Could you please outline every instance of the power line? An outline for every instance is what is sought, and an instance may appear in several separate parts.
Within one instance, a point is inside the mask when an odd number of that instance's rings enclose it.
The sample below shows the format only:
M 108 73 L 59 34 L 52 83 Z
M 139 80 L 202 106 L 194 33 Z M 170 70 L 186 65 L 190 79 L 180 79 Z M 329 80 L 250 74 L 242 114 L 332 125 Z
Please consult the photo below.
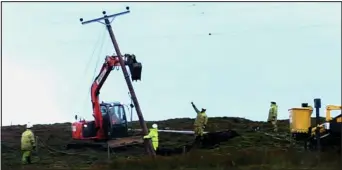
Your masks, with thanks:
M 94 70 L 93 69 L 93 74 L 90 84 L 93 82 L 96 75 L 97 67 L 98 69 L 99 62 L 102 57 L 102 55 L 100 55 L 97 58 L 97 59 Z M 102 42 L 101 40 L 100 44 L 99 53 L 101 54 L 101 52 L 103 49 L 104 41 L 104 37 L 106 32 L 105 28 L 101 37 Z M 89 89 L 87 95 L 85 97 L 84 101 L 82 105 L 83 111 L 84 112 L 87 101 L 89 98 L 89 94 L 91 91 L 91 89 Z

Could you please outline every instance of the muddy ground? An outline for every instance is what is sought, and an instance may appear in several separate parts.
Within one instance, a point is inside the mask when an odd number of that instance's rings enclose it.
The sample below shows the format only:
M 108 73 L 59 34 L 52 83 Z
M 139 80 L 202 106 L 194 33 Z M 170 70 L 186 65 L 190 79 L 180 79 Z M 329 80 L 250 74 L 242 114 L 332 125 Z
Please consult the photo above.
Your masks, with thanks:
M 229 166 L 229 169 L 260 169 L 279 169 L 293 167 L 297 169 L 303 167 L 314 169 L 324 165 L 324 169 L 336 169 L 338 166 L 339 156 L 336 152 L 323 153 L 318 163 L 316 153 L 304 151 L 300 143 L 294 144 L 290 142 L 288 120 L 283 120 L 279 121 L 279 125 L 280 129 L 278 134 L 271 133 L 269 125 L 264 122 L 256 122 L 241 118 L 235 118 L 222 117 L 218 118 L 210 118 L 207 131 L 214 131 L 231 129 L 237 131 L 241 136 L 229 140 L 220 144 L 220 146 L 212 149 L 196 149 L 187 154 L 174 156 L 161 156 L 156 159 L 152 159 L 145 156 L 143 146 L 134 146 L 121 149 L 112 149 L 109 160 L 107 151 L 91 148 L 71 149 L 67 150 L 66 146 L 71 140 L 71 123 L 60 123 L 49 125 L 35 125 L 33 129 L 35 135 L 39 137 L 39 141 L 38 151 L 34 153 L 34 164 L 28 166 L 22 167 L 20 163 L 21 156 L 20 147 L 20 135 L 25 130 L 25 126 L 10 126 L 2 127 L 1 136 L 1 164 L 3 169 L 16 169 L 20 168 L 31 169 L 107 169 L 190 169 L 225 169 Z M 178 148 L 192 141 L 194 136 L 187 135 L 164 133 L 160 133 L 160 148 Z M 157 122 L 160 129 L 192 130 L 193 119 L 181 118 L 183 119 L 173 119 Z M 131 124 L 131 128 L 140 128 L 136 121 Z M 259 127 L 261 131 L 255 131 L 255 127 Z M 148 126 L 155 122 L 147 122 Z

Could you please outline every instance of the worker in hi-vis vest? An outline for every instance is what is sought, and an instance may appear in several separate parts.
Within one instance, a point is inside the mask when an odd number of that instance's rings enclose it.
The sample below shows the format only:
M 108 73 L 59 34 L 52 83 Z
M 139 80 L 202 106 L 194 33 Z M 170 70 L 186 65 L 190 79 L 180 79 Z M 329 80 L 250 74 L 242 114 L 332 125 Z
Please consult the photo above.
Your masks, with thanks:
M 208 118 L 206 114 L 206 109 L 202 108 L 200 112 L 192 101 L 191 103 L 194 109 L 197 114 L 196 118 L 194 122 L 194 129 L 195 139 L 197 142 L 203 139 L 203 137 L 204 129 L 206 128 L 208 120 Z
M 151 129 L 149 129 L 149 134 L 145 136 L 144 135 L 144 139 L 151 139 L 152 145 L 154 150 L 156 151 L 158 149 L 159 143 L 158 130 L 158 126 L 157 124 L 153 124 Z
M 278 107 L 276 103 L 277 102 L 272 101 L 270 106 L 268 118 L 267 122 L 271 123 L 273 127 L 273 131 L 276 132 L 278 131 L 277 122 Z
M 33 133 L 31 129 L 33 127 L 31 123 L 27 123 L 26 128 L 26 130 L 22 133 L 21 140 L 21 149 L 23 153 L 22 158 L 22 163 L 25 164 L 31 164 L 32 151 L 35 150 L 36 145 L 35 142 L 35 138 Z

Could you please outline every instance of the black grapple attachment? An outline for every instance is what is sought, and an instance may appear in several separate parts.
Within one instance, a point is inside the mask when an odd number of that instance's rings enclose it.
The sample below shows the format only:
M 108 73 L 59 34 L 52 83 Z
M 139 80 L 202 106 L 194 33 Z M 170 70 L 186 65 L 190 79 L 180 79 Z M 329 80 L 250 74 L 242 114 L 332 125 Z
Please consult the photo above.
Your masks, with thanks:
M 125 61 L 125 63 L 129 68 L 131 75 L 131 77 L 132 81 L 136 81 L 141 80 L 142 64 L 136 60 L 136 58 L 134 54 L 126 54 L 124 55 Z

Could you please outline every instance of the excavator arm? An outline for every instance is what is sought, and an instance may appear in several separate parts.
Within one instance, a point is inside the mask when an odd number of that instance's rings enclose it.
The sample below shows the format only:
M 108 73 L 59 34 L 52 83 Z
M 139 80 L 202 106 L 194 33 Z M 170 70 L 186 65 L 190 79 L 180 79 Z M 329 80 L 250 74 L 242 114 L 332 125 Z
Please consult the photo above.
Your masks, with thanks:
M 91 86 L 91 99 L 93 111 L 93 115 L 95 120 L 95 124 L 97 132 L 97 136 L 104 137 L 105 135 L 102 128 L 103 128 L 103 119 L 100 107 L 99 95 L 102 87 L 108 76 L 115 66 L 120 66 L 119 57 L 115 56 L 106 56 L 104 64 L 103 64 L 99 74 L 98 75 L 95 79 Z M 142 67 L 141 63 L 137 62 L 135 55 L 125 54 L 123 57 L 125 65 L 126 66 L 128 66 L 131 74 L 132 81 L 142 80 L 141 79 L 141 75 Z

